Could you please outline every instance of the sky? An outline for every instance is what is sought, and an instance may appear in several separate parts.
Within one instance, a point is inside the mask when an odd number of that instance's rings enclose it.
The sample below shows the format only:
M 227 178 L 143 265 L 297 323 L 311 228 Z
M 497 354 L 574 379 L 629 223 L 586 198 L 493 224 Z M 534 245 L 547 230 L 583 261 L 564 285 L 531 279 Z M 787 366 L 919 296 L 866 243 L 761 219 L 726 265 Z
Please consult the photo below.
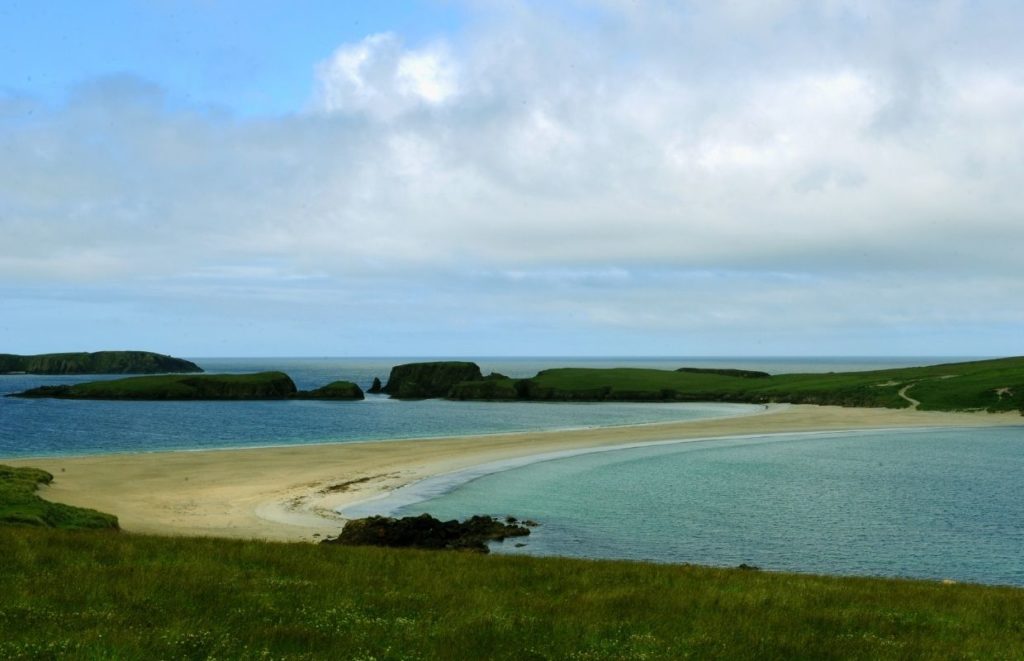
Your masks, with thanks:
M 185 356 L 790 356 L 809 355 L 990 356 L 1024 353 L 1024 40 L 1024 5 L 1012 1 L 697 0 L 430 0 L 363 3 L 245 0 L 4 1 L 0 9 L 0 353 L 140 348 Z

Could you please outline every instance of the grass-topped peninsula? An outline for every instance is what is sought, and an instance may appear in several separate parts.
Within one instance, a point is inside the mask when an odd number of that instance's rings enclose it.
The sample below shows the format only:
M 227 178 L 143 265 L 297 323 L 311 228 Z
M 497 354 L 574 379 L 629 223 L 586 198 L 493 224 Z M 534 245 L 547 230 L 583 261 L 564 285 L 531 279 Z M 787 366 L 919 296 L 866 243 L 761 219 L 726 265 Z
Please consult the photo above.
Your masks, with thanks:
M 17 397 L 101 400 L 246 400 L 313 399 L 351 400 L 363 399 L 363 392 L 356 384 L 345 381 L 337 381 L 312 391 L 299 391 L 290 377 L 282 372 L 273 371 L 249 374 L 158 375 L 89 382 L 71 385 L 43 386 L 13 395 Z
M 89 509 L 80 508 L 44 500 L 38 496 L 37 491 L 40 485 L 50 484 L 54 479 L 52 474 L 36 468 L 18 468 L 0 465 L 0 525 L 31 526 L 72 529 L 118 529 L 117 517 Z
M 525 557 L 324 545 L 0 528 L 0 658 L 192 659 L 207 658 L 484 659 L 678 659 L 682 658 L 859 659 L 1024 658 L 1024 590 L 918 581 L 827 577 L 627 562 Z
M 863 407 L 918 408 L 925 410 L 963 411 L 976 410 L 995 412 L 1024 411 L 1024 357 L 1018 357 L 908 368 L 855 372 L 770 375 L 751 371 L 682 368 L 677 371 L 629 368 L 594 369 L 570 368 L 544 370 L 529 379 L 489 378 L 458 383 L 448 393 L 449 398 L 467 400 L 583 401 L 700 401 L 761 403 L 780 402 Z
M 81 374 L 148 374 L 171 373 L 200 373 L 204 371 L 193 362 L 157 353 L 141 351 L 102 351 L 91 353 L 83 352 L 46 354 L 25 356 L 10 354 L 0 354 L 0 374 L 19 373 L 45 375 Z

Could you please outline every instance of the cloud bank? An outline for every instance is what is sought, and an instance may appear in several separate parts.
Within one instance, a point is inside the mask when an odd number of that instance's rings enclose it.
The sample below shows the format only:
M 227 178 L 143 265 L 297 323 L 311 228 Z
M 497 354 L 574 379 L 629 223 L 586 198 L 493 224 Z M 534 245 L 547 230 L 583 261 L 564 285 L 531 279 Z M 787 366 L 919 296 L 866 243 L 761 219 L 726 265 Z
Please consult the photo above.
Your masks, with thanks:
M 409 327 L 409 333 L 493 331 L 519 318 L 546 319 L 515 352 L 570 352 L 580 333 L 601 339 L 589 352 L 620 353 L 661 353 L 744 353 L 755 339 L 763 352 L 803 353 L 800 338 L 818 338 L 822 352 L 891 353 L 877 338 L 900 338 L 899 352 L 971 354 L 1010 351 L 1024 318 L 1012 301 L 1023 293 L 1020 255 L 1024 246 L 1024 70 L 1020 46 L 1006 25 L 1020 24 L 1024 11 L 1009 3 L 756 2 L 606 2 L 595 4 L 479 4 L 463 32 L 416 45 L 388 32 L 343 45 L 310 70 L 310 97 L 289 116 L 248 119 L 169 107 L 157 86 L 124 76 L 84 84 L 59 108 L 14 95 L 0 96 L 0 276 L 10 295 L 118 286 L 126 300 L 245 300 L 312 316 L 305 306 L 328 303 L 348 319 L 374 318 Z M 429 351 L 405 338 L 402 349 Z M 500 335 L 489 353 L 502 353 Z

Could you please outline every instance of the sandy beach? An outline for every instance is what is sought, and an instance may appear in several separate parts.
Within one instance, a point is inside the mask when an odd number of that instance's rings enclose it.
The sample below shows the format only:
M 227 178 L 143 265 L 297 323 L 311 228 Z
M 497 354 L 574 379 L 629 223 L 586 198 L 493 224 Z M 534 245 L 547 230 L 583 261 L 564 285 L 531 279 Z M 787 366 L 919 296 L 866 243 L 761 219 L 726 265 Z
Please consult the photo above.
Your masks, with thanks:
M 788 405 L 777 405 L 755 414 L 685 422 L 574 430 L 415 440 L 363 442 L 206 451 L 100 455 L 87 457 L 4 460 L 7 464 L 36 466 L 55 474 L 55 482 L 40 493 L 45 499 L 114 513 L 125 531 L 171 535 L 195 535 L 294 541 L 310 541 L 337 534 L 345 521 L 334 510 L 375 497 L 424 478 L 464 469 L 481 464 L 552 452 L 673 440 L 681 441 L 752 434 L 917 427 L 962 427 L 1024 424 L 1020 414 L 953 413 Z

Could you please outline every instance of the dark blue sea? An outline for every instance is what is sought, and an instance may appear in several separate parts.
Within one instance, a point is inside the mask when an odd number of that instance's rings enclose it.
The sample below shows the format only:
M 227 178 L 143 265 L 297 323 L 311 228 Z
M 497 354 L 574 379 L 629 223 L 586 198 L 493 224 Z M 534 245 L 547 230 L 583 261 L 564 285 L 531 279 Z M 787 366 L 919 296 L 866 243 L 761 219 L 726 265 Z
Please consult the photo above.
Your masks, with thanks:
M 721 404 L 586 404 L 454 402 L 439 400 L 403 402 L 372 396 L 361 402 L 275 401 L 223 402 L 114 402 L 0 398 L 0 458 L 202 449 L 448 436 L 649 423 L 729 415 L 747 410 L 746 406 Z M 812 371 L 817 372 L 901 366 L 935 362 L 927 358 L 786 359 L 630 358 L 474 358 L 486 374 L 494 370 L 512 377 L 532 376 L 542 369 L 567 366 L 633 366 L 671 369 L 682 366 L 742 367 L 772 372 Z M 193 358 L 208 373 L 242 373 L 280 369 L 290 375 L 300 389 L 311 389 L 338 379 L 354 381 L 366 390 L 375 376 L 385 381 L 393 365 L 424 359 L 395 358 Z M 0 396 L 34 387 L 120 377 L 0 375 Z

